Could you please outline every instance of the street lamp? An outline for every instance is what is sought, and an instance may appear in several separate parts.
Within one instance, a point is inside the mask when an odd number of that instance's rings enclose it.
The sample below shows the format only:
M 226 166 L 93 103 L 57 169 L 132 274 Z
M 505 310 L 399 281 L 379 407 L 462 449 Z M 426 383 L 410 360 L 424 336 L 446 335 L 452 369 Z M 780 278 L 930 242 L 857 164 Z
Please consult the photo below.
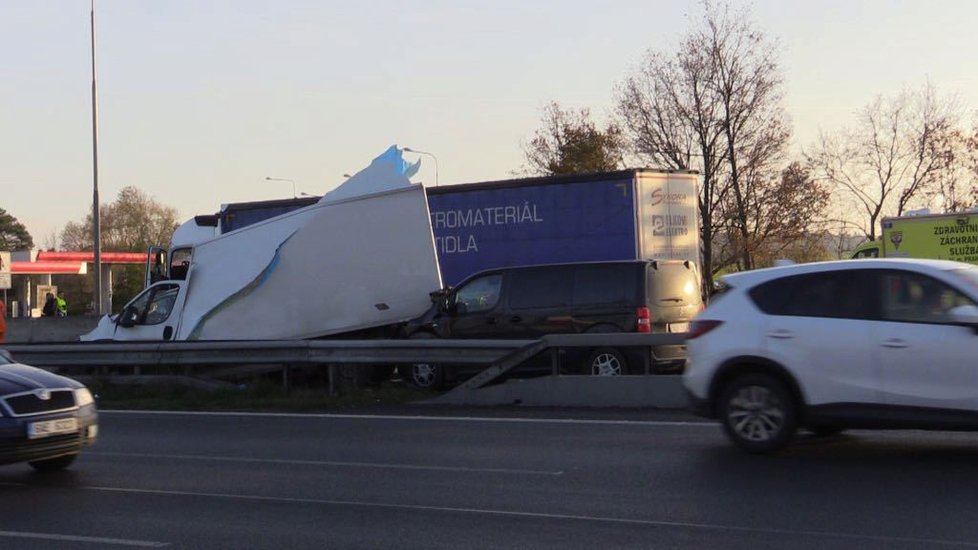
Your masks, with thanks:
M 284 178 L 266 177 L 265 179 L 269 181 L 283 181 L 292 183 L 293 194 L 293 198 L 297 198 L 295 183 L 293 179 Z
M 435 155 L 429 152 L 413 149 L 408 147 L 404 147 L 402 151 L 431 156 L 430 157 L 434 160 L 435 169 L 436 187 L 438 186 L 438 164 L 437 159 Z
M 101 244 L 100 215 L 100 204 L 98 184 L 98 125 L 97 92 L 95 0 L 91 0 L 91 57 L 92 79 L 92 120 L 93 152 L 93 185 L 92 226 L 94 257 L 94 283 L 95 289 L 94 312 L 97 317 L 107 310 L 111 313 L 111 302 L 103 304 L 104 283 L 102 279 Z

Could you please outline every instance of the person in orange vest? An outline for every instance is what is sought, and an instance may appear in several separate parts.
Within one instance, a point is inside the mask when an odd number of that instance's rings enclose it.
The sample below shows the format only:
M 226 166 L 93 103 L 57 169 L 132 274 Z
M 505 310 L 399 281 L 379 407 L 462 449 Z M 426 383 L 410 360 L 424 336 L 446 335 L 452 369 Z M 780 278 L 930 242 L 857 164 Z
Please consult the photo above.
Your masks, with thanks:
M 6 313 L 6 305 L 4 301 L 0 300 L 0 343 L 3 343 L 5 340 L 6 326 L 6 319 L 5 321 Z

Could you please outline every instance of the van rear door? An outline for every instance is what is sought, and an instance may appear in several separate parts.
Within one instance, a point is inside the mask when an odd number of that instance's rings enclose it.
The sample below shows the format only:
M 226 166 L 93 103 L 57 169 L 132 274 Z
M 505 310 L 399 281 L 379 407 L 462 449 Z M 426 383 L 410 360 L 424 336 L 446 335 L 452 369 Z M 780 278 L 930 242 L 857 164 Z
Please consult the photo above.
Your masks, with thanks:
M 702 304 L 698 274 L 692 263 L 685 261 L 651 261 L 648 266 L 646 279 L 653 333 L 680 333 L 688 331 L 689 321 L 700 311 Z

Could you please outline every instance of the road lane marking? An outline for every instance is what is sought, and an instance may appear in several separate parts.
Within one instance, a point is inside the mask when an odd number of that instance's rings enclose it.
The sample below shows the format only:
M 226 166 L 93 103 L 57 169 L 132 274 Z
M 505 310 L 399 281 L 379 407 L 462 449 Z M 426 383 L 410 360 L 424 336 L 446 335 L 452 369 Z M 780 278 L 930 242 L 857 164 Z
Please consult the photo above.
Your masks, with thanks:
M 13 531 L 0 531 L 0 538 L 15 538 L 58 541 L 89 543 L 103 545 L 109 545 L 154 548 L 158 548 L 170 546 L 170 543 L 162 542 L 135 540 L 101 537 L 94 537 L 44 533 Z
M 494 473 L 524 475 L 559 476 L 563 475 L 564 471 L 553 471 L 518 469 L 418 465 L 406 464 L 313 460 L 227 457 L 199 455 L 141 453 L 102 452 L 90 451 L 85 453 L 86 456 L 108 456 L 169 459 L 174 460 L 190 460 L 247 463 L 261 463 L 287 465 L 329 466 L 359 468 L 375 468 L 388 469 L 441 471 L 475 473 Z
M 403 504 L 293 497 L 278 497 L 258 495 L 240 495 L 221 493 L 144 489 L 98 486 L 87 486 L 78 488 L 102 492 L 170 496 L 193 497 L 280 503 L 307 504 L 431 512 L 438 512 L 505 517 L 556 520 L 686 529 L 782 536 L 801 536 L 859 541 L 869 541 L 906 544 L 935 544 L 964 547 L 978 548 L 978 542 L 943 539 L 936 539 L 838 532 L 749 527 L 706 523 L 659 520 L 650 520 L 552 513 L 526 512 L 492 509 Z
M 695 427 L 715 427 L 717 422 L 703 421 L 606 420 L 588 419 L 564 419 L 513 417 L 426 416 L 422 415 L 405 416 L 401 415 L 338 414 L 320 413 L 273 413 L 194 411 L 110 410 L 100 410 L 98 414 L 115 415 L 149 415 L 172 416 L 211 416 L 289 418 L 375 420 L 447 421 L 516 423 L 539 423 L 644 426 Z

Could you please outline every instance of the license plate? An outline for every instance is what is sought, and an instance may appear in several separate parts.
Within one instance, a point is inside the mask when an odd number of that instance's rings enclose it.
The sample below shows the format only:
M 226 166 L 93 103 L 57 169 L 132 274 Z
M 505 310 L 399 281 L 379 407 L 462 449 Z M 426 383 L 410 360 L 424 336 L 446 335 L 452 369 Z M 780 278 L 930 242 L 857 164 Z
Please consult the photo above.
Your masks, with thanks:
M 674 333 L 683 333 L 688 332 L 689 326 L 688 321 L 683 323 L 671 323 L 669 326 L 669 332 Z
M 75 418 L 66 418 L 53 420 L 35 422 L 28 425 L 28 439 L 36 439 L 59 434 L 77 432 L 78 430 L 78 420 Z

